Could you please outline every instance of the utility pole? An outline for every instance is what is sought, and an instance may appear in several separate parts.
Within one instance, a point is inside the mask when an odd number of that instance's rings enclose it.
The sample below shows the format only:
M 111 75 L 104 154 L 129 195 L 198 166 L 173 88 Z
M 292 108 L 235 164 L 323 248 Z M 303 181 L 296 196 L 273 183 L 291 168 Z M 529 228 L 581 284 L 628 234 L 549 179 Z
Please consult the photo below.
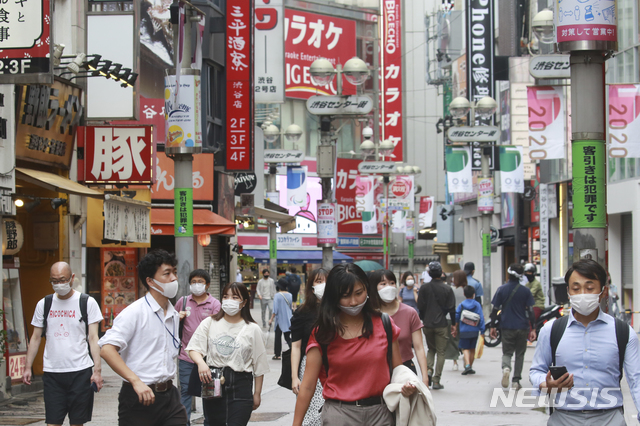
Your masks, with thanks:
M 188 277 L 193 268 L 194 250 L 193 227 L 193 183 L 192 179 L 193 155 L 202 152 L 201 143 L 196 140 L 195 146 L 186 146 L 186 143 L 181 143 L 176 146 L 165 145 L 165 153 L 173 159 L 175 174 L 174 198 L 175 224 L 175 251 L 178 262 L 178 274 L 179 288 L 177 298 L 189 294 L 189 286 Z M 184 16 L 177 11 L 179 2 L 175 2 L 172 6 L 172 16 L 177 15 L 178 19 L 174 21 L 172 19 L 174 38 L 174 63 L 183 76 L 194 76 L 198 80 L 200 72 L 191 68 L 191 56 L 192 48 L 191 37 L 192 17 L 195 12 L 191 7 L 185 6 Z M 184 24 L 182 40 L 183 50 L 182 60 L 179 59 L 179 47 L 180 30 L 179 19 L 184 19 Z M 191 114 L 199 114 L 199 105 L 192 109 Z M 181 223 L 187 224 L 183 233 Z M 170 96 L 172 102 L 175 99 L 172 92 Z M 176 90 L 180 90 L 176 83 Z
M 269 223 L 269 243 L 270 251 L 269 268 L 271 276 L 275 281 L 277 277 L 277 244 L 276 223 Z M 275 164 L 269 164 L 269 172 L 267 180 L 267 192 L 272 193 L 276 192 L 276 177 L 277 169 Z M 275 253 L 271 252 L 275 251 Z
M 332 120 L 330 116 L 322 116 L 320 120 L 320 145 L 318 146 L 317 161 L 317 171 L 318 175 L 321 179 L 322 195 L 322 203 L 332 203 L 334 198 L 332 190 L 332 179 L 334 174 L 335 154 L 335 147 L 331 142 L 331 122 Z M 327 270 L 333 269 L 333 244 L 317 244 L 322 247 L 322 267 Z
M 483 281 L 482 283 L 484 295 L 482 299 L 483 303 L 483 310 L 485 313 L 490 312 L 491 308 L 491 242 L 490 231 L 492 210 L 491 212 L 482 212 L 482 249 Z M 491 147 L 482 147 L 481 168 L 482 177 L 491 178 L 490 165 L 490 155 Z

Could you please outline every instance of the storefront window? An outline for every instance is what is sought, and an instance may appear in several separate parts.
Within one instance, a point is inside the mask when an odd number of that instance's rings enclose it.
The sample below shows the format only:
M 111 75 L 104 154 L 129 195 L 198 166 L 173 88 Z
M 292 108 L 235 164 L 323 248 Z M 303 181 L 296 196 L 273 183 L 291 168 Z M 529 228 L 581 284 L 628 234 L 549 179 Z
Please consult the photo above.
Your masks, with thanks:
M 23 374 L 26 362 L 27 338 L 24 315 L 22 308 L 22 300 L 20 288 L 19 273 L 19 269 L 3 269 L 3 308 L 5 312 L 5 329 L 7 333 L 8 373 L 12 380 L 19 380 Z

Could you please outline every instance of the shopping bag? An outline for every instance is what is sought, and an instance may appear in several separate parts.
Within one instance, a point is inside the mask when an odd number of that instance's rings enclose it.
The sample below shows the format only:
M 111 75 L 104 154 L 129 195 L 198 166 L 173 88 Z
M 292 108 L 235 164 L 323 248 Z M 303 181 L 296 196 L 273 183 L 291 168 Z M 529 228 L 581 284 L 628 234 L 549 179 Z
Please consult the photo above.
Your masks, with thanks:
M 478 339 L 476 347 L 475 356 L 476 359 L 480 359 L 483 353 L 484 345 L 484 335 L 480 334 L 479 338 Z

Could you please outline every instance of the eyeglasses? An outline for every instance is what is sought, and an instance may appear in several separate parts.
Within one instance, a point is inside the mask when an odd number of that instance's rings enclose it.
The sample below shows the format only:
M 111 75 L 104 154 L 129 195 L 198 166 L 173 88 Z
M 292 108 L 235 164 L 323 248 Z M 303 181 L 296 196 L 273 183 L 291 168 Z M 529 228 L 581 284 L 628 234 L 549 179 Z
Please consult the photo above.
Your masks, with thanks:
M 60 284 L 64 284 L 69 282 L 71 280 L 66 278 L 62 278 L 60 279 L 50 279 L 50 283 L 53 285 Z

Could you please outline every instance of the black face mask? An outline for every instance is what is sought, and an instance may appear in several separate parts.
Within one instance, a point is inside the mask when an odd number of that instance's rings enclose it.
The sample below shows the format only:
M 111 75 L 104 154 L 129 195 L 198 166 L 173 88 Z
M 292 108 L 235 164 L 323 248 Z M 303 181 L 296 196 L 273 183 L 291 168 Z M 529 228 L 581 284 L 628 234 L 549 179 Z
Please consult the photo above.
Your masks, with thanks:
M 268 279 L 269 278 L 269 274 L 264 274 L 266 275 L 263 275 L 265 279 Z
M 535 280 L 535 276 L 532 274 L 526 274 L 526 277 L 530 283 L 534 281 Z

